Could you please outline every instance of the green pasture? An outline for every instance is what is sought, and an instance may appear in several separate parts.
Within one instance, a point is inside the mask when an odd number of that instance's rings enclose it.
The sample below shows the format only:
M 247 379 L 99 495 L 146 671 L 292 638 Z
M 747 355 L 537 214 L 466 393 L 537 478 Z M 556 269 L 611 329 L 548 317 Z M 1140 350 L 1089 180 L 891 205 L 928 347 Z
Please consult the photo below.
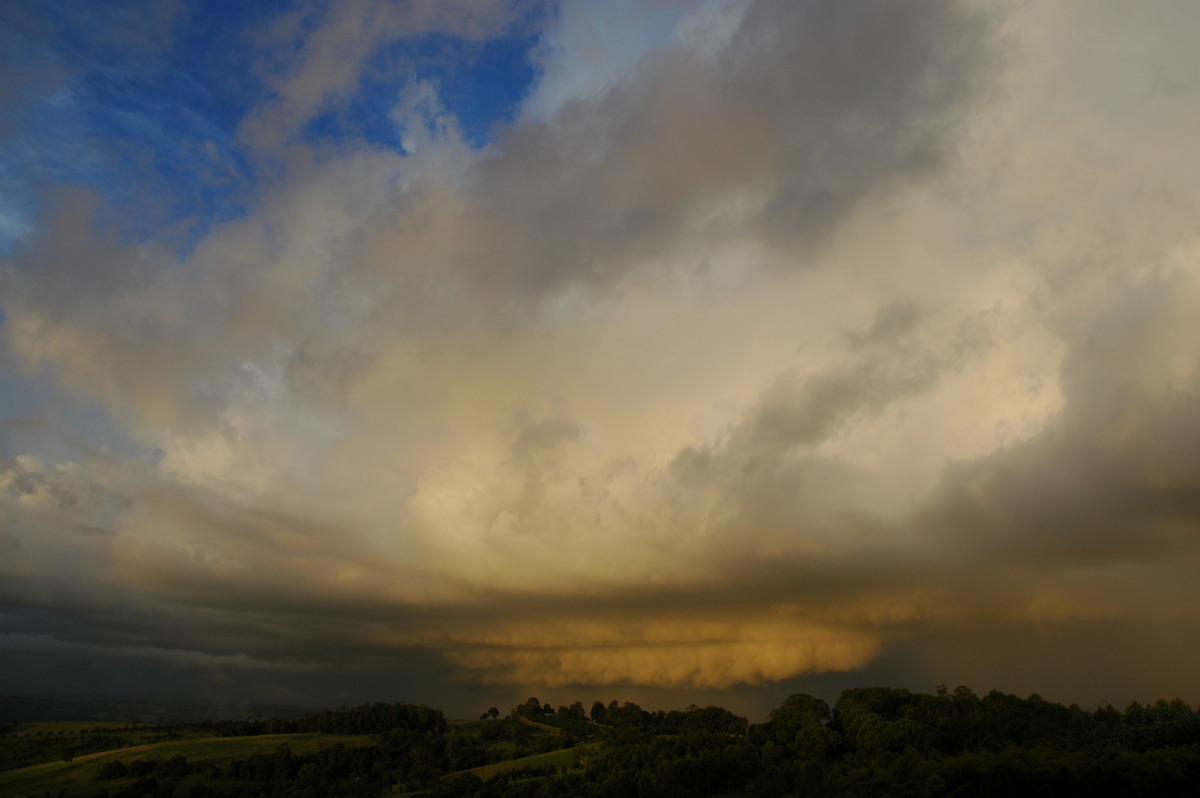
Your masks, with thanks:
M 519 722 L 523 725 L 555 735 L 559 735 L 563 734 L 563 730 L 554 726 L 535 721 L 527 717 L 519 718 Z
M 311 733 L 219 738 L 197 738 L 148 743 L 111 751 L 82 755 L 67 763 L 61 761 L 40 764 L 0 773 L 0 795 L 13 798 L 40 796 L 47 790 L 53 795 L 63 788 L 67 795 L 92 795 L 102 786 L 117 787 L 131 780 L 96 781 L 100 767 L 107 762 L 119 760 L 126 763 L 140 759 L 167 760 L 177 756 L 185 757 L 190 765 L 221 765 L 259 753 L 269 753 L 286 744 L 295 754 L 315 753 L 339 742 L 349 747 L 362 747 L 375 744 L 370 735 L 343 735 Z
M 108 721 L 81 720 L 77 721 L 47 721 L 25 722 L 13 724 L 15 730 L 11 733 L 14 738 L 66 736 L 88 734 L 97 731 L 107 733 L 141 734 L 157 731 L 157 727 L 141 724 Z M 1 745 L 4 738 L 0 738 Z
M 577 748 L 570 748 L 491 764 L 468 770 L 483 781 L 488 781 L 499 773 L 529 767 L 531 768 L 549 766 L 568 769 L 574 766 Z

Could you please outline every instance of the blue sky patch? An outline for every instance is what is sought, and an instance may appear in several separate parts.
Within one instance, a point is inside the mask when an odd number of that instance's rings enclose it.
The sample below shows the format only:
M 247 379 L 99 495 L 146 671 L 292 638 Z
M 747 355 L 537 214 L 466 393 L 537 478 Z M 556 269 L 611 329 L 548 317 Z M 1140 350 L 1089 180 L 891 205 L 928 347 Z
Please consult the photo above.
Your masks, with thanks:
M 271 98 L 266 72 L 277 66 L 271 54 L 252 47 L 281 13 L 294 11 L 293 4 L 202 3 L 173 16 L 149 13 L 138 3 L 98 2 L 63 10 L 44 4 L 30 6 L 10 39 L 6 82 L 20 88 L 25 101 L 11 111 L 24 119 L 13 127 L 0 160 L 0 253 L 9 253 L 39 213 L 31 186 L 50 182 L 99 191 L 129 240 L 147 240 L 170 228 L 183 231 L 179 245 L 184 252 L 213 226 L 244 215 L 262 176 L 239 143 L 238 128 L 249 112 Z M 429 81 L 437 88 L 442 105 L 457 118 L 469 146 L 485 147 L 498 124 L 510 122 L 536 75 L 528 56 L 537 36 L 508 37 L 478 42 L 441 34 L 425 34 L 381 46 L 363 65 L 355 92 L 307 120 L 299 134 L 309 146 L 339 148 L 365 146 L 401 150 L 401 133 L 391 114 L 409 81 Z M 310 13 L 299 18 L 300 37 L 312 32 L 323 15 Z

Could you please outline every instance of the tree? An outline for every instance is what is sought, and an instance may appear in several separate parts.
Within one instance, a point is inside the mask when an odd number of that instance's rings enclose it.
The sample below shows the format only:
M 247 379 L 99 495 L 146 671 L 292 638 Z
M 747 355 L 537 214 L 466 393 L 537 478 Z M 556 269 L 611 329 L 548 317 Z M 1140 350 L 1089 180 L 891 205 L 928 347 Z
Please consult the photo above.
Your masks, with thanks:
M 1159 748 L 1200 745 L 1200 715 L 1181 699 L 1177 698 L 1169 702 L 1162 698 L 1152 705 L 1143 705 L 1133 701 L 1127 709 L 1120 724 L 1114 731 L 1112 739 L 1115 744 L 1130 750 L 1147 751 Z
M 519 719 L 525 717 L 531 717 L 540 716 L 543 712 L 542 703 L 535 697 L 531 697 L 523 704 L 518 705 L 511 710 L 510 717 L 514 719 Z
M 831 711 L 826 701 L 802 693 L 791 695 L 778 707 L 770 713 L 769 719 L 776 729 L 782 731 L 789 738 L 802 729 L 808 729 L 826 725 L 831 721 Z
M 688 713 L 684 722 L 684 730 L 690 732 L 701 732 L 739 736 L 745 735 L 748 727 L 747 719 L 736 715 L 728 710 L 715 706 L 694 709 Z
M 606 710 L 604 704 L 598 700 L 593 703 L 591 708 L 590 715 L 591 720 L 595 722 L 603 722 L 605 719 Z

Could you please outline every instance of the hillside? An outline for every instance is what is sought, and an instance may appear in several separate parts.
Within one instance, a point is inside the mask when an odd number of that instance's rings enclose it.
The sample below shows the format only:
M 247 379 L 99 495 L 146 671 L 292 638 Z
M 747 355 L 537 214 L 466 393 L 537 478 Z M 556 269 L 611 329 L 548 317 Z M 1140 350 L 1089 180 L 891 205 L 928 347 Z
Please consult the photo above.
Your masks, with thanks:
M 164 725 L 47 721 L 6 724 L 0 731 L 0 795 L 106 798 L 209 798 L 243 796 L 373 796 L 398 794 L 439 798 L 689 796 L 928 796 L 1195 795 L 1200 787 L 1200 712 L 1181 701 L 1089 709 L 995 692 L 980 697 L 963 687 L 930 695 L 891 688 L 847 689 L 833 706 L 809 695 L 792 695 L 771 713 L 769 722 L 755 725 L 719 707 L 650 712 L 632 703 L 595 703 L 585 717 L 582 704 L 552 710 L 533 699 L 502 716 L 494 710 L 478 720 L 448 722 L 439 710 L 404 704 L 374 704 L 310 713 L 298 719 L 279 718 Z

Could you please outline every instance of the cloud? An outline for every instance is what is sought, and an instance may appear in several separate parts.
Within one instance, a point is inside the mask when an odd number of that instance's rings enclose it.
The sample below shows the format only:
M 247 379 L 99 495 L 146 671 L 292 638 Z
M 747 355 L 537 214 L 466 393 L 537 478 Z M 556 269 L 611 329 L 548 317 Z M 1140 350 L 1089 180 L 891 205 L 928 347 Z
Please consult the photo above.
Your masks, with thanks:
M 557 647 L 552 637 L 533 649 L 507 647 L 497 650 L 477 641 L 464 651 L 450 650 L 448 661 L 485 683 L 539 685 L 552 688 L 574 685 L 638 685 L 673 688 L 726 688 L 739 683 L 755 685 L 814 672 L 855 670 L 866 664 L 879 651 L 879 645 L 868 637 L 847 632 L 785 624 L 758 624 L 715 636 L 709 623 L 694 636 L 673 634 L 674 640 L 640 644 L 620 643 L 596 645 L 583 638 L 568 639 Z
M 604 92 L 565 103 L 550 123 L 529 119 L 517 125 L 503 142 L 504 154 L 483 162 L 470 193 L 488 204 L 470 208 L 461 228 L 485 219 L 487 253 L 464 251 L 460 257 L 474 266 L 472 277 L 537 295 L 579 282 L 606 288 L 628 269 L 662 260 L 666 252 L 717 246 L 729 236 L 816 245 L 868 196 L 935 168 L 954 128 L 951 123 L 972 96 L 970 83 L 987 61 L 987 19 L 938 4 L 917 4 L 892 20 L 892 9 L 866 14 L 826 3 L 758 5 L 749 10 L 728 43 L 714 54 L 696 54 L 681 46 L 641 59 L 635 75 Z
M 970 533 L 970 549 L 1030 562 L 1103 565 L 1195 557 L 1195 524 L 1190 502 L 1200 482 L 1200 461 L 1195 457 L 1200 368 L 1187 343 L 1196 333 L 1193 310 L 1199 295 L 1191 246 L 1178 264 L 1116 293 L 1068 354 L 1061 375 L 1067 404 L 1045 431 L 1021 447 L 961 464 L 948 473 L 927 523 L 955 534 Z
M 1195 56 L 1176 25 L 1105 5 L 990 9 L 936 2 L 877 5 L 765 1 L 647 6 L 645 35 L 626 48 L 601 35 L 614 22 L 604 4 L 571 4 L 543 19 L 540 6 L 352 3 L 297 9 L 260 36 L 261 73 L 275 94 L 241 119 L 242 142 L 277 167 L 240 218 L 214 226 L 182 254 L 165 240 L 127 241 L 98 225 L 107 209 L 96 192 L 65 191 L 3 267 L 4 358 L 76 402 L 101 404 L 134 453 L 93 450 L 57 460 L 22 450 L 4 460 L 0 551 L 11 633 L 108 650 L 195 652 L 190 668 L 254 672 L 278 666 L 299 690 L 304 674 L 398 669 L 488 685 L 619 685 L 707 691 L 872 668 L 955 669 L 994 675 L 957 642 L 1056 628 L 1090 652 L 1095 627 L 1194 622 L 1197 461 L 1197 191 L 1190 169 L 1200 115 L 1189 101 Z M 546 24 L 524 113 L 482 148 L 467 145 L 434 80 L 412 80 L 388 109 L 403 146 L 394 152 L 354 140 L 297 145 L 306 122 L 348 100 L 380 50 L 428 32 L 484 40 L 529 24 Z M 1120 41 L 1129 66 L 1072 37 L 1081 24 L 1095 41 Z M 55 431 L 30 423 L 20 446 Z M 1066 690 L 1071 683 L 1047 663 L 1044 678 Z
M 663 39 L 674 31 L 695 28 L 703 17 L 725 18 L 735 26 L 740 9 L 732 3 L 687 4 L 616 2 L 604 3 L 568 2 L 559 5 L 553 22 L 542 34 L 533 56 L 540 69 L 540 78 L 523 104 L 524 115 L 542 121 L 550 121 L 567 103 L 601 96 L 616 84 L 631 78 L 642 58 L 662 45 Z
M 356 0 L 338 3 L 308 3 L 282 16 L 256 44 L 271 57 L 260 69 L 273 97 L 253 110 L 240 125 L 239 133 L 243 142 L 261 154 L 277 156 L 281 148 L 294 141 L 305 123 L 355 93 L 372 57 L 378 49 L 403 39 L 431 33 L 474 40 L 495 37 L 523 23 L 539 6 L 538 0 L 507 3 L 496 0 L 468 0 L 464 2 L 437 2 L 433 0 L 407 0 L 393 3 L 374 0 Z

